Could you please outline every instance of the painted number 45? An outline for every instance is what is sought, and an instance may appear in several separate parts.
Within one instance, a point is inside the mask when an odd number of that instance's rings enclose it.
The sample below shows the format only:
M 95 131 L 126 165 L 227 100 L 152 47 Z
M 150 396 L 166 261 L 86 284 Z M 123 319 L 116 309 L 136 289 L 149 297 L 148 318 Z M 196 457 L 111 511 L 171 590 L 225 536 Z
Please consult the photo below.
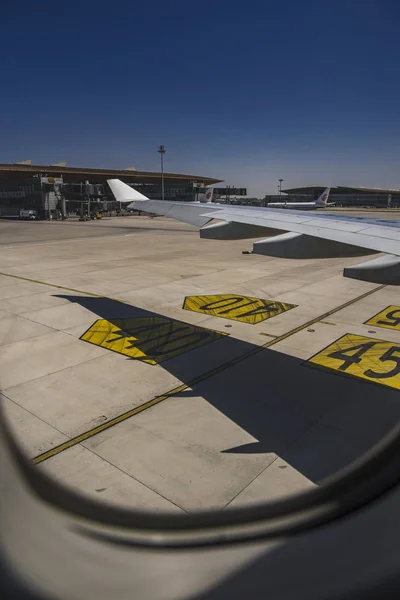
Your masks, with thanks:
M 340 371 L 347 371 L 351 366 L 363 363 L 360 367 L 369 367 L 362 369 L 364 377 L 376 379 L 381 379 L 394 377 L 400 373 L 400 345 L 392 345 L 381 353 L 379 346 L 383 345 L 378 342 L 371 341 L 362 343 L 352 347 L 335 351 L 326 355 L 332 358 L 343 361 L 339 367 L 335 367 Z M 389 361 L 395 365 L 389 370 L 384 368 Z M 370 368 L 381 365 L 383 369 Z
M 347 333 L 310 359 L 307 364 L 319 366 L 334 371 L 358 378 L 376 382 L 386 386 L 400 390 L 400 345 L 392 342 L 355 334 Z

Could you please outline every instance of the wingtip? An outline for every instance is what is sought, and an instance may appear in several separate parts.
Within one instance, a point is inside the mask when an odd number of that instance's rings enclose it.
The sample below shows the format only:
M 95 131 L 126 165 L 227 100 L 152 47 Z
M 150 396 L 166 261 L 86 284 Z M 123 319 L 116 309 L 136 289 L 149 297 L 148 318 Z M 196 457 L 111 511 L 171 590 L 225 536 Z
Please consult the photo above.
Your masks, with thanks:
M 118 179 L 108 179 L 107 182 L 116 200 L 120 202 L 130 202 L 143 201 L 148 200 L 148 198 L 136 190 L 125 183 Z

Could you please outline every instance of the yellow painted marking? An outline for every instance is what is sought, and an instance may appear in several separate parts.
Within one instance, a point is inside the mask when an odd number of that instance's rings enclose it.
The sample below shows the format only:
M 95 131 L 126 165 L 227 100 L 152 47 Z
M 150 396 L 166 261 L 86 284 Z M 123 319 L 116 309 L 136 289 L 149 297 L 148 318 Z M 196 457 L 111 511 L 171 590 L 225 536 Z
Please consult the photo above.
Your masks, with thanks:
M 99 319 L 82 335 L 80 339 L 146 363 L 154 365 L 219 339 L 228 334 L 214 331 L 158 315 L 157 317 L 143 317 L 107 320 Z
M 58 289 L 66 290 L 67 291 L 71 291 L 79 294 L 84 295 L 95 297 L 104 297 L 104 295 L 80 290 L 73 288 L 65 286 L 50 283 L 41 281 L 26 277 L 16 275 L 3 272 L 0 272 L 0 275 L 3 276 L 8 277 L 41 285 Z M 109 299 L 119 302 L 124 302 L 118 299 L 107 297 Z
M 400 331 L 400 306 L 390 305 L 382 311 L 364 323 L 367 325 L 371 325 L 384 328 Z
M 184 391 L 200 382 L 221 372 L 228 368 L 249 358 L 264 350 L 321 321 L 386 287 L 385 285 L 380 285 L 348 301 L 273 339 L 266 341 L 263 345 L 255 346 L 247 352 L 218 366 L 167 392 L 137 407 L 119 415 L 65 442 L 46 451 L 32 459 L 34 464 L 40 463 L 86 440 L 143 411 L 148 409 L 169 398 L 179 393 Z M 104 297 L 103 295 L 83 291 L 12 274 L 0 272 L 1 275 L 16 279 L 27 281 L 58 289 L 63 289 L 76 292 L 80 294 L 98 297 Z M 124 302 L 118 299 L 112 299 L 119 302 Z
M 306 364 L 317 365 L 341 373 L 397 389 L 400 389 L 400 344 L 360 335 L 346 334 L 310 359 Z
M 183 305 L 183 309 L 251 324 L 256 324 L 277 315 L 296 307 L 297 305 L 284 303 L 272 300 L 268 300 L 245 296 L 237 294 L 227 294 L 223 295 L 190 296 L 186 297 Z
M 133 416 L 158 404 L 161 402 L 190 388 L 204 380 L 209 378 L 253 356 L 279 342 L 284 340 L 314 324 L 359 301 L 384 288 L 386 285 L 380 285 L 315 318 L 273 339 L 266 341 L 263 345 L 255 346 L 247 352 L 195 377 L 189 381 L 133 409 L 104 422 L 100 425 L 85 432 L 37 456 L 33 460 L 34 464 L 42 462 L 110 428 L 117 424 L 126 420 Z
M 147 402 L 137 407 L 119 415 L 105 422 L 100 425 L 85 432 L 39 455 L 32 459 L 33 464 L 38 464 L 92 437 L 97 434 L 110 428 L 117 424 L 122 422 L 131 417 L 161 402 L 171 396 L 179 393 L 185 390 L 189 386 L 182 384 L 174 389 Z

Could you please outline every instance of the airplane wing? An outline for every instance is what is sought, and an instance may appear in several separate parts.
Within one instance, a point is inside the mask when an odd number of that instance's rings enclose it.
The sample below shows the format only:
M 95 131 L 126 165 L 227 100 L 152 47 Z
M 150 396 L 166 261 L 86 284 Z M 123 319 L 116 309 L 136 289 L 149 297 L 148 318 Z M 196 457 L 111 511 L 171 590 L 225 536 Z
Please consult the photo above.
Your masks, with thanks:
M 288 258 L 316 258 L 349 257 L 381 253 L 386 255 L 344 269 L 345 276 L 372 282 L 390 284 L 400 284 L 400 220 L 376 219 L 340 215 L 312 214 L 301 211 L 223 205 L 153 200 L 144 200 L 143 196 L 119 180 L 108 180 L 109 185 L 117 200 L 122 196 L 132 200 L 130 207 L 146 212 L 169 217 L 200 227 L 200 237 L 208 239 L 244 239 L 266 237 L 253 243 L 253 252 L 268 256 Z M 219 222 L 210 224 L 214 219 Z

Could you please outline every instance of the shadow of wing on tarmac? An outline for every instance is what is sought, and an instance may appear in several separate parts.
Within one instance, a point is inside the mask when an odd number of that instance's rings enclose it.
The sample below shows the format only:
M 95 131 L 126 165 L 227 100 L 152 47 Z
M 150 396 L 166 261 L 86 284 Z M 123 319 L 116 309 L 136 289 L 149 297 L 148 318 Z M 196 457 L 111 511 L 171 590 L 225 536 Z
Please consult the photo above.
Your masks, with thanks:
M 271 349 L 260 349 L 257 345 L 215 332 L 211 342 L 163 361 L 159 367 L 149 365 L 148 369 L 163 368 L 191 388 L 174 397 L 202 397 L 256 440 L 234 448 L 221 447 L 220 452 L 239 453 L 276 453 L 314 483 L 320 482 L 362 455 L 391 430 L 400 419 L 400 395 L 398 391 L 307 367 L 301 360 Z M 68 295 L 58 295 L 84 307 L 94 313 L 94 319 L 104 319 L 121 328 L 120 319 L 150 319 L 154 324 L 168 317 L 108 298 Z M 170 340 L 164 330 L 162 344 L 168 346 Z M 161 358 L 166 355 L 158 348 Z M 210 376 L 200 377 L 212 370 Z

